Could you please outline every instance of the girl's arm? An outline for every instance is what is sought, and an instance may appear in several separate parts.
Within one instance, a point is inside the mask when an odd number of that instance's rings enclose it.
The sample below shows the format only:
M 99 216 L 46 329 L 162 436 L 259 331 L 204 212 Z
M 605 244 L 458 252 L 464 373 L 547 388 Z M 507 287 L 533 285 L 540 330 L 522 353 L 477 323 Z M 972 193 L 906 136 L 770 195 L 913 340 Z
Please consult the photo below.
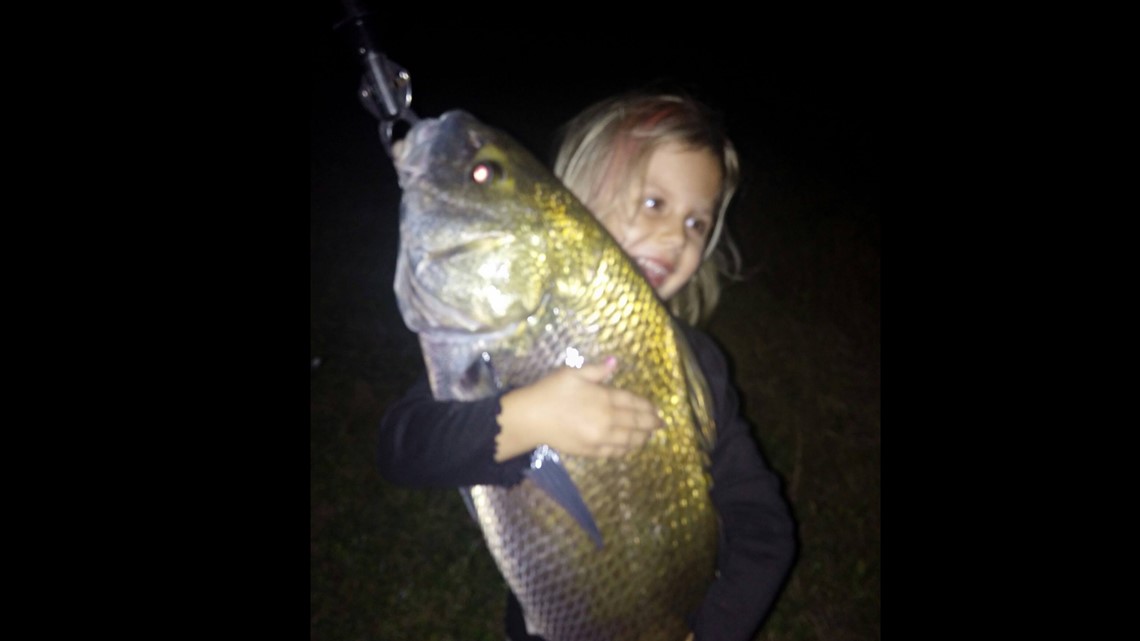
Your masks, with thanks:
M 458 487 L 484 484 L 511 485 L 521 480 L 523 471 L 529 463 L 528 452 L 501 462 L 495 462 L 496 438 L 500 430 L 496 418 L 500 411 L 500 396 L 474 401 L 438 401 L 433 397 L 427 378 L 423 375 L 401 399 L 387 409 L 379 429 L 378 462 L 381 475 L 388 481 L 399 485 L 425 487 Z
M 613 358 L 579 368 L 560 368 L 528 386 L 515 388 L 499 396 L 475 401 L 436 401 L 424 376 L 403 398 L 388 409 L 381 423 L 378 456 L 380 471 L 388 481 L 403 485 L 444 487 L 484 484 L 509 485 L 518 482 L 529 461 L 529 453 L 540 444 L 547 444 L 565 454 L 599 457 L 621 456 L 642 445 L 661 424 L 656 408 L 646 399 L 609 386 L 607 382 L 619 364 Z

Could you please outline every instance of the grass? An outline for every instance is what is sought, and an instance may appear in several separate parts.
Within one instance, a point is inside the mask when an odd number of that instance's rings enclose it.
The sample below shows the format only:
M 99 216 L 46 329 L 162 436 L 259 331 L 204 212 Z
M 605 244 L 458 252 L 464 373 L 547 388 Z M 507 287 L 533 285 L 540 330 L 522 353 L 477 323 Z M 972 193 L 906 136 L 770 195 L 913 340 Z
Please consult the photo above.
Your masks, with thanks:
M 769 462 L 785 480 L 785 491 L 797 520 L 801 550 L 788 584 L 756 640 L 854 641 L 880 639 L 880 371 L 878 222 L 867 211 L 875 202 L 807 172 L 782 174 L 752 173 L 732 224 L 753 274 L 747 281 L 731 284 L 708 330 L 729 352 L 747 417 Z M 377 426 L 386 406 L 401 395 L 422 367 L 414 336 L 401 325 L 391 291 L 397 193 L 383 176 L 353 194 L 314 178 L 312 212 L 311 354 L 321 359 L 311 379 L 311 637 L 312 641 L 501 640 L 506 588 L 455 490 L 411 490 L 391 486 L 379 478 L 373 459 Z

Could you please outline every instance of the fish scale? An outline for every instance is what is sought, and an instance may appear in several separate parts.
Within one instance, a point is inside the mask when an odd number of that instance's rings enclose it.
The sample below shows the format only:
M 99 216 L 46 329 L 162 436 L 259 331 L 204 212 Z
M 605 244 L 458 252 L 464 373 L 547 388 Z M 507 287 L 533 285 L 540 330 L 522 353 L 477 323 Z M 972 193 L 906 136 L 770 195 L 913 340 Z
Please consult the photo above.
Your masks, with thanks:
M 407 325 L 418 333 L 436 398 L 473 400 L 531 383 L 580 357 L 589 364 L 613 354 L 620 364 L 610 383 L 652 400 L 665 423 L 639 450 L 621 458 L 560 457 L 602 535 L 603 545 L 598 548 L 577 521 L 539 486 L 527 479 L 513 486 L 477 486 L 469 489 L 477 520 L 496 565 L 521 604 L 529 631 L 551 641 L 683 639 L 689 632 L 684 617 L 696 608 L 714 576 L 717 524 L 709 495 L 708 457 L 715 434 L 705 382 L 682 335 L 648 283 L 606 230 L 541 164 L 506 135 L 485 126 L 464 112 L 449 112 L 438 120 L 422 121 L 410 130 L 396 162 L 404 192 L 401 207 L 401 246 L 395 290 Z M 483 185 L 470 179 L 473 166 L 490 167 L 497 180 Z

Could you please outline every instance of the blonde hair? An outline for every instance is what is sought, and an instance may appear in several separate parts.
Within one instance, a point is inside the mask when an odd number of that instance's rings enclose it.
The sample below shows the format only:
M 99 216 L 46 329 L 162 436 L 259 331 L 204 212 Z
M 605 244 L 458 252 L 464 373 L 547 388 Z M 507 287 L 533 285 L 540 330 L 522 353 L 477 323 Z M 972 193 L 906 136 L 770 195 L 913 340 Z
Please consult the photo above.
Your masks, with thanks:
M 701 265 L 689 282 L 666 303 L 673 314 L 691 324 L 696 324 L 708 318 L 720 298 L 720 273 L 731 274 L 739 264 L 738 255 L 724 227 L 725 214 L 739 181 L 739 160 L 734 146 L 725 134 L 719 116 L 694 98 L 680 93 L 633 92 L 606 99 L 587 108 L 563 127 L 561 141 L 554 165 L 554 172 L 576 197 L 596 212 L 600 206 L 622 196 L 619 187 L 643 177 L 653 152 L 664 144 L 679 143 L 691 149 L 709 149 L 720 160 L 723 179 L 714 225 L 706 243 Z

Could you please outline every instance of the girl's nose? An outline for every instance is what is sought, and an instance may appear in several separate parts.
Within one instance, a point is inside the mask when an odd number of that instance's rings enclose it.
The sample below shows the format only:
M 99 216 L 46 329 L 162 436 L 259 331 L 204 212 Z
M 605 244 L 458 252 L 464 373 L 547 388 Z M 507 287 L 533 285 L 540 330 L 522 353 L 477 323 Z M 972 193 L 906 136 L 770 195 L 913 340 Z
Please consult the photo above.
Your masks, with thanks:
M 655 226 L 654 234 L 658 241 L 670 247 L 679 246 L 685 242 L 685 227 L 683 221 L 678 221 L 671 217 L 666 216 L 658 219 Z

